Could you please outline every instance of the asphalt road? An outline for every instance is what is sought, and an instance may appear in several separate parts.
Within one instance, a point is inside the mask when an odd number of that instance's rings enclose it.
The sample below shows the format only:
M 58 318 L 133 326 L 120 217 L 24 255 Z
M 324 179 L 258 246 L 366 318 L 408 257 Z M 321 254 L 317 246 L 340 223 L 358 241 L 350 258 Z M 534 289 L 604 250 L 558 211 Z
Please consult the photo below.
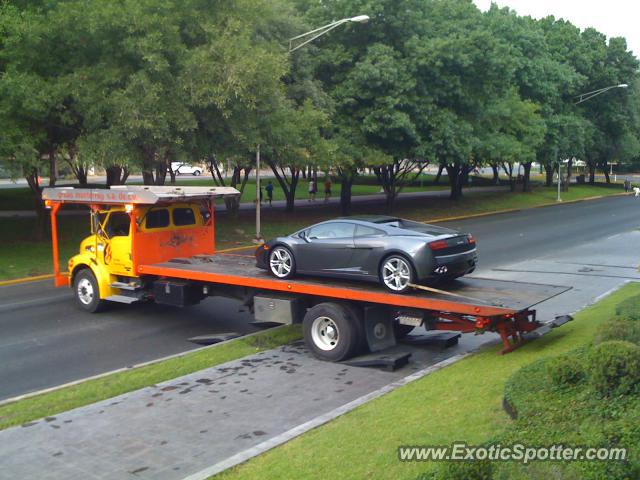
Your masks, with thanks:
M 89 315 L 76 310 L 69 290 L 54 289 L 48 281 L 0 287 L 0 399 L 6 398 L 171 354 L 195 348 L 187 339 L 193 336 L 229 332 L 245 333 L 255 330 L 248 315 L 239 313 L 237 304 L 228 300 L 208 299 L 198 306 L 184 309 L 150 305 L 128 306 L 116 305 L 107 312 L 97 315 Z M 632 197 L 615 197 L 598 200 L 451 222 L 444 225 L 473 233 L 478 240 L 480 269 L 476 274 L 483 275 L 489 269 L 528 259 L 536 259 L 551 252 L 565 250 L 569 253 L 583 244 L 602 239 L 604 252 L 607 248 L 606 237 L 640 227 L 640 200 Z

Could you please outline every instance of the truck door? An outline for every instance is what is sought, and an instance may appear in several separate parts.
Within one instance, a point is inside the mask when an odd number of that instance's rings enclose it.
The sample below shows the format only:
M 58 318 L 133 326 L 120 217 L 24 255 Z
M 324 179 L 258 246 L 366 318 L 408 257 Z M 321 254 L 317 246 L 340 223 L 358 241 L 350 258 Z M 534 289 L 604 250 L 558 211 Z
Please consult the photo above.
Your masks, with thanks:
M 109 238 L 109 242 L 105 251 L 105 263 L 110 273 L 116 275 L 123 275 L 127 276 L 132 274 L 131 242 L 130 231 L 130 218 L 128 214 L 122 211 L 110 212 L 106 227 L 106 233 Z

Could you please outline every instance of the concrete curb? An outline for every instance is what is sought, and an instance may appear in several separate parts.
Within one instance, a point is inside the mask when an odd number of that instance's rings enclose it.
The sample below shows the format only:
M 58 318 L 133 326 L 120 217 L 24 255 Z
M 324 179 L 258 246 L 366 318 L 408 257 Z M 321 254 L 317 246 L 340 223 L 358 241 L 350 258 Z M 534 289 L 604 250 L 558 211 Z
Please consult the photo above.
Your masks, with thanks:
M 261 330 L 255 332 L 214 344 L 196 348 L 187 351 L 174 354 L 160 358 L 110 371 L 76 380 L 67 383 L 28 393 L 0 401 L 0 407 L 36 396 L 53 392 L 77 385 L 86 382 L 133 370 L 151 365 L 176 358 L 178 358 L 208 349 L 214 348 L 234 341 L 260 335 L 267 330 Z M 284 325 L 268 329 L 271 332 L 287 327 L 289 325 Z
M 272 438 L 253 447 L 243 451 L 194 474 L 187 476 L 182 480 L 204 480 L 229 468 L 233 467 L 267 451 L 283 444 L 306 432 L 322 425 L 366 403 L 434 372 L 457 362 L 469 356 L 474 352 L 455 355 L 385 386 L 313 419 Z

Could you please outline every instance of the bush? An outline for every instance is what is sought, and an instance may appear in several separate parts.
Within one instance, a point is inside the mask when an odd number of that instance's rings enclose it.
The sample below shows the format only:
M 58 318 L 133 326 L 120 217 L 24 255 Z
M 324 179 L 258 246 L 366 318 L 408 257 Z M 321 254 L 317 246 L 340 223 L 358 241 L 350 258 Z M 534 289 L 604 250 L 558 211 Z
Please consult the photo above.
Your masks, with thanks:
M 595 337 L 595 344 L 613 340 L 627 341 L 640 346 L 640 321 L 624 316 L 618 316 L 610 319 L 602 324 L 598 330 Z
M 560 387 L 565 387 L 572 386 L 583 380 L 585 376 L 585 372 L 582 360 L 583 356 L 576 352 L 559 356 L 548 361 L 547 366 L 547 371 L 554 385 Z
M 607 341 L 595 346 L 589 354 L 589 373 L 590 381 L 596 391 L 602 396 L 614 396 L 631 394 L 639 389 L 640 381 L 640 347 L 632 343 L 624 341 Z
M 616 313 L 617 315 L 629 318 L 633 320 L 640 320 L 640 295 L 629 298 L 621 302 L 616 308 Z
M 448 462 L 440 465 L 438 469 L 432 472 L 418 476 L 416 480 L 492 480 L 494 469 L 490 460 L 479 460 L 477 461 Z

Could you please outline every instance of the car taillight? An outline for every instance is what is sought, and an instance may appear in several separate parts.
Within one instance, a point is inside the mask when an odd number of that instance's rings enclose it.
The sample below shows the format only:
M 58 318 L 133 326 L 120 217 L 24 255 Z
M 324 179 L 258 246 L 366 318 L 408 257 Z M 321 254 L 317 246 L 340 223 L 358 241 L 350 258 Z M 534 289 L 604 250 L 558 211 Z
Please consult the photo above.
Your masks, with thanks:
M 437 240 L 439 241 L 434 241 L 429 243 L 428 245 L 431 250 L 439 250 L 447 248 L 448 246 L 447 242 L 444 240 Z
M 469 234 L 467 235 L 468 241 L 468 243 L 474 245 L 476 244 L 476 241 L 473 235 Z

